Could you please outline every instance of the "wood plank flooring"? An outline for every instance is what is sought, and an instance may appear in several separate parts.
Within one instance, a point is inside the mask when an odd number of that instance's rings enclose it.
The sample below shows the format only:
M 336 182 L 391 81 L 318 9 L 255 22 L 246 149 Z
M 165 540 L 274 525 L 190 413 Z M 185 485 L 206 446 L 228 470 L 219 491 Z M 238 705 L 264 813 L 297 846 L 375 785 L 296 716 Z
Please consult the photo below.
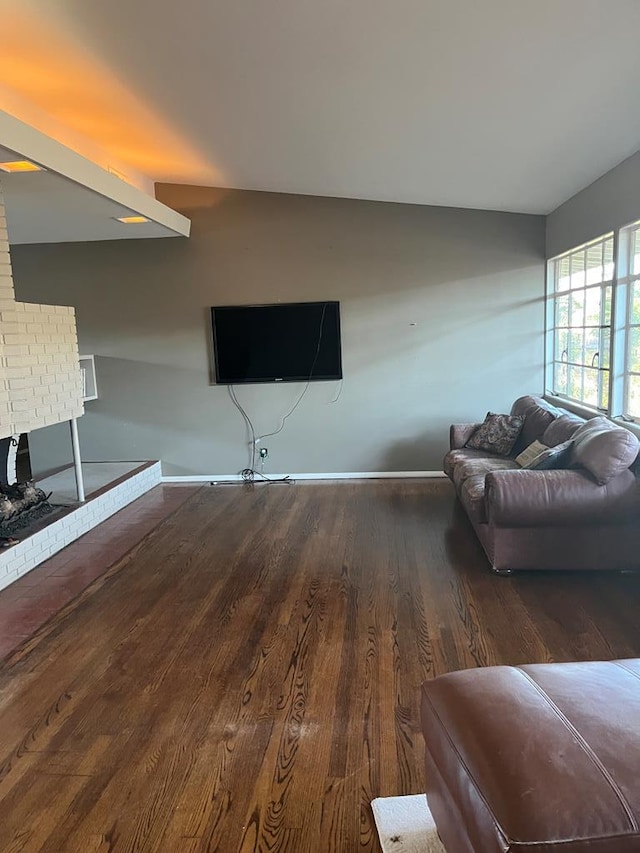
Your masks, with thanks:
M 423 791 L 421 738 L 418 726 L 419 683 L 456 668 L 504 663 L 640 656 L 638 617 L 640 577 L 632 575 L 530 574 L 504 578 L 493 576 L 447 482 L 415 480 L 203 488 L 149 535 L 142 548 L 120 561 L 8 658 L 0 669 L 0 852 L 5 853 L 198 853 L 211 852 L 349 853 L 379 850 L 369 806 L 372 797 Z

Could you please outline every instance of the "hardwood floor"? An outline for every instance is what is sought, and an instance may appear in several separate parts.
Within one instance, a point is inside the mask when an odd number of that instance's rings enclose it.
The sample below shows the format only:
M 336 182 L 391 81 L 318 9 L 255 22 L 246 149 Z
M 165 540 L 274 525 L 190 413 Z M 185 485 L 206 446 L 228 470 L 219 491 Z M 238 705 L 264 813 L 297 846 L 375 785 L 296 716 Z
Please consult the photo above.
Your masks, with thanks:
M 161 485 L 154 488 L 66 547 L 0 591 L 0 661 L 33 634 L 117 561 L 126 555 L 141 542 L 150 531 L 171 514 L 200 487 L 191 485 L 171 486 Z
M 149 535 L 141 549 L 117 563 L 9 657 L 0 669 L 0 850 L 4 853 L 132 853 L 136 851 L 171 853 L 274 851 L 317 853 L 379 850 L 368 802 L 374 797 L 423 791 L 421 737 L 418 730 L 418 687 L 423 680 L 456 668 L 504 663 L 640 656 L 638 621 L 639 576 L 534 574 L 502 578 L 492 574 L 447 482 L 413 480 L 203 488 Z

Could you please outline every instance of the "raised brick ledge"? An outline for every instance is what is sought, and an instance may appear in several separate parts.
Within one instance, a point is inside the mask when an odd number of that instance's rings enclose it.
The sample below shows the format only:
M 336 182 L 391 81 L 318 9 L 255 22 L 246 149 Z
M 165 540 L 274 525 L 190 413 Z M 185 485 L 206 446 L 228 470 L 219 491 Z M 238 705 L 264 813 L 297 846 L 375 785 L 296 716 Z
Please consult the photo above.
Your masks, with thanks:
M 161 483 L 161 462 L 147 462 L 90 496 L 87 501 L 11 548 L 0 551 L 0 590 L 8 586 L 19 578 L 135 500 Z

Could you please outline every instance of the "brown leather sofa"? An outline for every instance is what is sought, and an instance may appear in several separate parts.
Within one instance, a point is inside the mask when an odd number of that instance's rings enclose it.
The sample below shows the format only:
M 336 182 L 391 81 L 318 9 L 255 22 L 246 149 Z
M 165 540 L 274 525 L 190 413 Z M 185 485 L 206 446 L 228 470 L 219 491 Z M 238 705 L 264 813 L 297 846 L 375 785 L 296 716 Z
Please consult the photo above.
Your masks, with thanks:
M 633 469 L 639 444 L 629 431 L 602 418 L 597 421 L 601 427 L 597 439 L 584 442 L 571 458 L 569 467 L 561 470 L 523 470 L 515 461 L 516 456 L 536 438 L 550 448 L 570 439 L 586 421 L 552 406 L 539 397 L 525 396 L 515 402 L 510 413 L 524 416 L 524 426 L 510 457 L 501 457 L 484 450 L 473 450 L 464 446 L 480 424 L 453 424 L 450 431 L 450 450 L 444 458 L 444 470 L 454 484 L 459 498 L 470 519 L 494 570 L 502 574 L 524 569 L 619 570 L 640 570 L 640 483 Z
M 421 722 L 426 745 L 426 789 L 428 803 L 447 853 L 636 853 L 640 850 L 640 659 L 611 662 L 566 663 L 478 669 L 447 674 L 423 685 Z

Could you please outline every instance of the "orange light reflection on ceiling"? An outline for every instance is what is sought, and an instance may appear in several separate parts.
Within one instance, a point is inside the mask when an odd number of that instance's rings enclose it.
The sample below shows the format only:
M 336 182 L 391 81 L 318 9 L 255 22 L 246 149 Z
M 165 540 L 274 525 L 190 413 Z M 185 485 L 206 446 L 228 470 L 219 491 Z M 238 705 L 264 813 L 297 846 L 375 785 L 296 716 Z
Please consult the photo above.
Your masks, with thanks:
M 213 183 L 223 183 L 221 174 L 205 160 L 161 117 L 157 115 L 110 70 L 103 66 L 76 42 L 38 16 L 23 8 L 3 14 L 0 35 L 0 81 L 7 89 L 48 114 L 74 132 L 82 135 L 123 163 L 154 179 L 176 174 L 185 180 L 202 182 L 203 174 Z M 39 129 L 73 148 L 78 148 L 60 137 L 57 127 L 45 128 L 40 122 Z
M 42 167 L 28 160 L 13 160 L 15 161 L 0 162 L 0 170 L 9 173 L 13 173 L 36 172 L 43 171 Z
M 141 224 L 151 222 L 147 217 L 140 215 L 132 215 L 130 216 L 116 217 L 116 221 L 118 221 L 124 224 Z

